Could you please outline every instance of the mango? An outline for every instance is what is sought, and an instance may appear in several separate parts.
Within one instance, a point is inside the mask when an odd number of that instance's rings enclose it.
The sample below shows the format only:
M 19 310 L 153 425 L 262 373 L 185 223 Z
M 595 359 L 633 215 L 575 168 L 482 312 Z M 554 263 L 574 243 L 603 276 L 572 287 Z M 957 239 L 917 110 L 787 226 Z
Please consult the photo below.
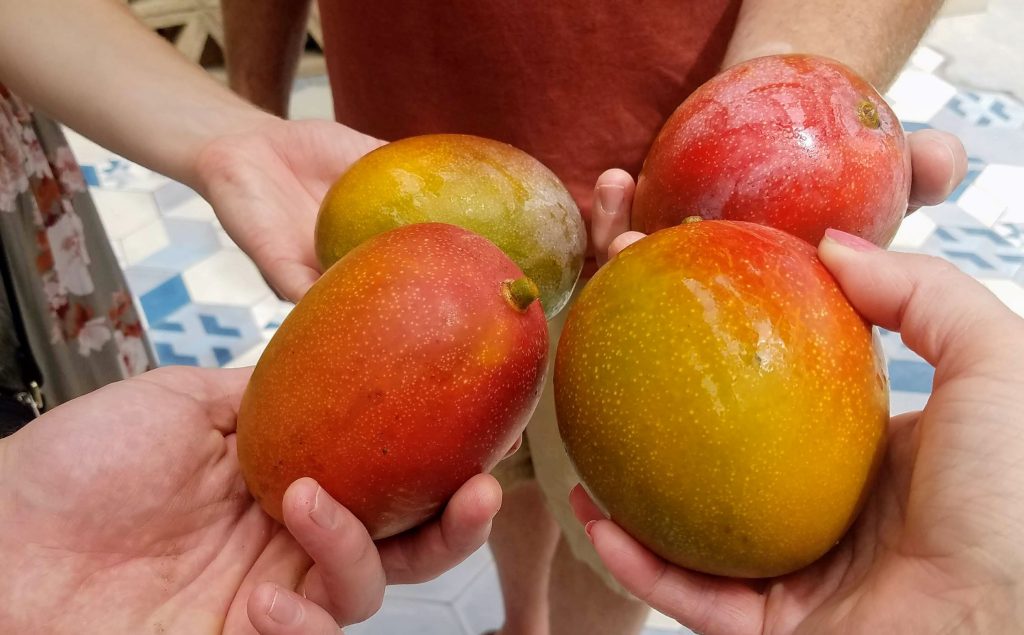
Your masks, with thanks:
M 790 54 L 756 58 L 734 66 L 717 75 L 691 94 L 668 119 L 651 147 L 638 180 L 632 211 L 633 228 L 649 233 L 678 224 L 687 216 L 755 222 L 783 229 L 817 246 L 827 228 L 841 229 L 884 247 L 892 240 L 907 210 L 911 173 L 904 132 L 896 115 L 874 88 L 850 68 L 834 60 L 814 55 Z
M 261 356 L 243 396 L 237 422 L 237 450 L 242 473 L 251 493 L 271 517 L 281 521 L 282 496 L 290 483 L 303 476 L 311 476 L 364 523 L 375 540 L 405 531 L 433 517 L 466 479 L 491 469 L 518 440 L 538 401 L 546 369 L 548 334 L 536 287 L 492 242 L 461 228 L 433 223 L 406 226 L 372 237 L 329 268 L 288 315 Z
M 371 236 L 409 223 L 440 222 L 462 226 L 491 240 L 509 256 L 540 289 L 542 306 L 549 320 L 564 308 L 582 270 L 586 241 L 583 223 L 575 202 L 558 178 L 538 160 L 510 145 L 471 135 L 438 134 L 404 138 L 376 149 L 355 162 L 332 186 L 322 202 L 315 229 L 315 244 L 318 260 L 325 269 Z
M 559 432 L 585 487 L 614 521 L 655 553 L 677 565 L 711 574 L 744 578 L 774 577 L 802 568 L 826 553 L 852 524 L 871 485 L 883 452 L 888 415 L 888 382 L 879 344 L 870 326 L 856 313 L 808 243 L 774 228 L 738 221 L 697 221 L 656 232 L 629 247 L 596 274 L 571 308 L 557 349 L 554 383 Z

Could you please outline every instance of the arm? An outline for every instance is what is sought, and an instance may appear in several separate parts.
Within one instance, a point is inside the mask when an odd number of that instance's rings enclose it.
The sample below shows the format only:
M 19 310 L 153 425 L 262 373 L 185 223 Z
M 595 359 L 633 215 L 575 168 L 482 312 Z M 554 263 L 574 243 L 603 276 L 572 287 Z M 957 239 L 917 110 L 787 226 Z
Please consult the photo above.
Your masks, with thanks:
M 249 131 L 271 118 L 244 102 L 178 53 L 170 44 L 141 25 L 122 3 L 111 0 L 0 0 L 0 80 L 31 103 L 111 150 L 194 187 L 198 185 L 194 165 L 199 150 L 214 136 Z
M 116 0 L 0 0 L 0 80 L 33 104 L 111 150 L 192 187 L 210 202 L 226 231 L 253 260 L 276 290 L 296 301 L 320 274 L 313 246 L 314 224 L 320 201 L 332 182 L 357 158 L 382 143 L 339 124 L 325 121 L 288 122 L 258 109 L 224 87 L 143 26 Z
M 225 52 L 229 85 L 232 90 L 261 108 L 280 116 L 287 116 L 291 86 L 305 39 L 306 29 L 310 6 L 310 0 L 221 0 L 225 33 Z
M 724 68 L 761 55 L 791 52 L 813 53 L 835 58 L 851 67 L 882 91 L 891 83 L 942 4 L 940 0 L 769 0 L 745 0 L 741 7 L 736 27 L 724 61 Z

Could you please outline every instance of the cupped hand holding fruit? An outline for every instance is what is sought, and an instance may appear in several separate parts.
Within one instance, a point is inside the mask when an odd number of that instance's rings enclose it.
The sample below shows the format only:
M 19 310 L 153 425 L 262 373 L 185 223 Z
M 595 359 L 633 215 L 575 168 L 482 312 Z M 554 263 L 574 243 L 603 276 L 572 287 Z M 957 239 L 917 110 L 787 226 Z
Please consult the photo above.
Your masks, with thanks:
M 299 633 L 338 633 L 338 626 L 364 620 L 381 606 L 385 584 L 425 581 L 452 567 L 483 544 L 501 500 L 500 486 L 489 475 L 474 476 L 454 495 L 438 520 L 408 533 L 374 544 L 355 517 L 306 477 L 291 484 L 284 498 L 284 527 L 264 513 L 246 491 L 236 451 L 235 416 L 251 370 L 163 368 L 98 390 L 61 406 L 0 443 L 0 597 L 4 597 L 0 633 L 149 633 L 293 635 Z
M 206 145 L 196 157 L 195 166 L 200 193 L 210 202 L 227 233 L 253 260 L 273 288 L 288 300 L 298 301 L 320 274 L 313 241 L 315 221 L 323 197 L 337 177 L 359 158 L 384 142 L 337 123 L 324 121 L 287 121 L 267 116 L 252 130 L 217 138 Z
M 1024 625 L 1020 587 L 1024 558 L 1019 539 L 1024 527 L 1024 437 L 1020 433 L 1019 396 L 1024 389 L 1024 323 L 983 287 L 948 264 L 932 257 L 886 252 L 849 235 L 830 232 L 817 251 L 855 308 L 871 322 L 900 333 L 906 344 L 936 366 L 934 391 L 924 410 L 891 419 L 888 446 L 877 483 L 856 523 L 842 541 L 822 559 L 801 571 L 755 584 L 708 576 L 671 565 L 649 552 L 612 522 L 605 519 L 581 489 L 573 491 L 574 509 L 609 570 L 632 593 L 696 631 L 710 635 L 854 632 L 1018 632 Z

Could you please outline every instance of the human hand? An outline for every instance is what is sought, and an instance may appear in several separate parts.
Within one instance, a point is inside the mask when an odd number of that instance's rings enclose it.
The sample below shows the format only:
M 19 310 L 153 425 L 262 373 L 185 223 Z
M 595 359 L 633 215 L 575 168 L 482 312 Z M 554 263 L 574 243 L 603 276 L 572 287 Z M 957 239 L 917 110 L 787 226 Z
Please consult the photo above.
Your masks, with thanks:
M 219 137 L 206 144 L 196 159 L 195 174 L 201 194 L 210 202 L 227 233 L 253 259 L 275 291 L 292 301 L 298 301 L 321 274 L 313 243 L 315 223 L 321 200 L 335 180 L 359 157 L 385 143 L 339 124 L 325 121 L 286 121 L 268 115 L 247 131 Z
M 936 367 L 934 391 L 923 411 L 894 417 L 890 422 L 888 448 L 877 482 L 855 524 L 836 547 L 813 565 L 784 577 L 754 582 L 718 578 L 675 567 L 656 557 L 601 514 L 579 486 L 571 493 L 574 509 L 609 571 L 633 594 L 697 632 L 713 635 L 891 632 L 908 633 L 1006 633 L 1024 630 L 1021 587 L 1024 556 L 1019 537 L 1024 533 L 1024 448 L 1019 401 L 1024 388 L 1024 322 L 977 282 L 938 258 L 885 251 L 845 233 L 829 231 L 818 252 L 856 309 L 870 322 L 901 333 L 905 344 Z
M 206 370 L 177 367 L 161 369 L 107 387 L 58 407 L 0 443 L 0 595 L 4 600 L 0 624 L 2 633 L 257 633 L 273 635 L 338 632 L 338 626 L 362 621 L 379 609 L 385 584 L 421 582 L 441 574 L 484 544 L 501 499 L 500 487 L 490 475 L 477 475 L 453 496 L 439 520 L 374 545 L 362 525 L 309 478 L 296 481 L 286 492 L 284 502 L 285 528 L 268 517 L 248 494 L 238 468 L 234 419 L 251 369 Z
M 910 133 L 906 136 L 912 165 L 912 182 L 908 206 L 908 214 L 925 205 L 935 205 L 945 200 L 966 175 L 967 155 L 959 139 L 948 133 L 930 129 Z M 603 173 L 597 180 L 591 217 L 591 240 L 598 265 L 603 265 L 611 256 L 644 236 L 640 232 L 630 232 L 630 213 L 635 187 L 632 177 L 624 170 L 612 169 Z

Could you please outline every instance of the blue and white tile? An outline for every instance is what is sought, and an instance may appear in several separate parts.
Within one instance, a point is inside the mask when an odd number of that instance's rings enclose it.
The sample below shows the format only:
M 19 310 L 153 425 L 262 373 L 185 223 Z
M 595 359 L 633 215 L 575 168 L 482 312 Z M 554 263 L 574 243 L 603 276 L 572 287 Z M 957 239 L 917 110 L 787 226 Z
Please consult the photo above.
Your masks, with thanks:
M 90 188 L 91 194 L 106 232 L 112 241 L 119 241 L 129 235 L 151 224 L 160 222 L 160 214 L 151 194 L 142 192 L 127 192 Z
M 236 306 L 250 308 L 266 297 L 268 292 L 268 287 L 260 272 L 249 258 L 239 250 L 221 248 L 214 233 L 210 231 L 209 237 L 213 245 L 208 256 L 189 266 L 182 275 L 192 297 L 198 302 Z
M 934 74 L 911 67 L 903 70 L 886 93 L 885 98 L 902 122 L 928 122 L 945 107 L 947 103 L 957 95 L 957 88 Z
M 903 221 L 890 246 L 895 249 L 920 248 L 936 230 L 938 224 L 926 213 L 922 212 L 910 215 Z
M 946 108 L 977 127 L 988 127 L 1018 129 L 1024 127 L 1024 105 L 1011 96 L 1006 94 L 983 91 L 960 91 L 946 103 Z

